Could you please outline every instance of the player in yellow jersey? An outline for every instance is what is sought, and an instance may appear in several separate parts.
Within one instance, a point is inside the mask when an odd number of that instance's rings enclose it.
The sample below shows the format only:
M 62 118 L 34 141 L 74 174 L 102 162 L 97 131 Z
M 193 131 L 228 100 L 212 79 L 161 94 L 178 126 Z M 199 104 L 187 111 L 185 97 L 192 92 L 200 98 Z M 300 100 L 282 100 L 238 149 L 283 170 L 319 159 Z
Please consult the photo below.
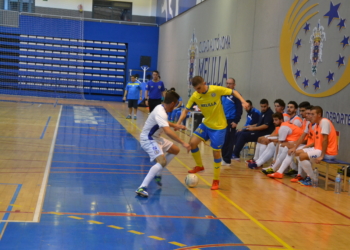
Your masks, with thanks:
M 196 76 L 192 78 L 192 85 L 195 91 L 190 98 L 177 123 L 180 124 L 185 118 L 193 104 L 196 103 L 200 109 L 205 119 L 203 123 L 201 123 L 194 133 L 190 140 L 190 143 L 192 155 L 196 163 L 196 167 L 188 172 L 191 173 L 196 173 L 204 170 L 198 146 L 201 141 L 206 141 L 210 138 L 214 159 L 214 180 L 211 189 L 216 191 L 219 187 L 219 181 L 221 162 L 221 148 L 224 143 L 227 124 L 221 101 L 221 96 L 233 95 L 241 101 L 243 107 L 247 107 L 248 104 L 237 91 L 225 87 L 210 85 L 209 87 L 201 76 Z

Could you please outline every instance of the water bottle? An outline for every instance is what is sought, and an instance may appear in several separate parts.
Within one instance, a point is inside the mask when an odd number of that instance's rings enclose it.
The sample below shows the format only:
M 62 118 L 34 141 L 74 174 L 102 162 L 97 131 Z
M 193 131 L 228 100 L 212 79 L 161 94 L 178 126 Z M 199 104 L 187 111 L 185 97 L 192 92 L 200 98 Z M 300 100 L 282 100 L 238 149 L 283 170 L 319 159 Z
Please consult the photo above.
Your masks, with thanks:
M 334 192 L 337 194 L 340 194 L 341 192 L 341 173 L 339 171 L 339 169 L 335 180 L 335 188 Z
M 246 158 L 248 155 L 249 150 L 249 146 L 247 145 L 245 145 L 243 149 L 243 158 Z
M 312 186 L 314 187 L 318 187 L 319 173 L 317 167 L 316 167 L 313 172 L 314 172 L 314 178 L 312 180 Z

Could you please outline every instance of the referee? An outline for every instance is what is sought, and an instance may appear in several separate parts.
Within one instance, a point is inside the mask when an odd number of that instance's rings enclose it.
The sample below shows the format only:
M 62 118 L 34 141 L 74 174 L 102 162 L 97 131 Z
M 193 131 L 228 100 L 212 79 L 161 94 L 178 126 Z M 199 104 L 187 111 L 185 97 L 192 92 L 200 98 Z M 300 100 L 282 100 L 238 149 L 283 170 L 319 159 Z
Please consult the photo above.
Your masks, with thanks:
M 146 101 L 146 105 L 149 106 L 149 112 L 151 113 L 156 106 L 160 104 L 161 104 L 163 95 L 164 95 L 165 89 L 164 84 L 161 80 L 160 82 L 159 72 L 157 71 L 153 71 L 152 75 L 153 79 L 148 82 L 146 86 L 146 91 L 145 95 Z

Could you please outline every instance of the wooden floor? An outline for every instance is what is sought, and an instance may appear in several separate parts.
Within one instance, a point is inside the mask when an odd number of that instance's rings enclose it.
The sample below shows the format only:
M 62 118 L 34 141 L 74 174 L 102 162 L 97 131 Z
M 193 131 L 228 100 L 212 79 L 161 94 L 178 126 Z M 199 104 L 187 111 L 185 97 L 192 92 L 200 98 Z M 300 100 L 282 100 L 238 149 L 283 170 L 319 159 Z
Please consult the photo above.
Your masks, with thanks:
M 335 195 L 331 187 L 328 192 L 321 188 L 309 188 L 296 184 L 291 183 L 289 176 L 282 180 L 274 180 L 267 177 L 258 170 L 250 170 L 245 166 L 244 161 L 236 162 L 231 167 L 222 167 L 221 175 L 220 190 L 216 191 L 210 190 L 213 175 L 212 166 L 213 159 L 210 147 L 202 142 L 200 149 L 206 171 L 198 175 L 200 181 L 197 187 L 188 190 L 197 198 L 228 228 L 250 249 L 326 249 L 349 249 L 350 241 L 350 196 L 345 192 Z M 20 221 L 35 222 L 35 211 L 39 220 L 45 192 L 45 172 L 50 165 L 50 154 L 60 113 L 59 104 L 96 105 L 104 107 L 116 119 L 138 140 L 141 129 L 147 117 L 147 110 L 140 108 L 137 120 L 126 120 L 127 106 L 121 103 L 87 101 L 83 100 L 68 100 L 41 98 L 6 96 L 0 96 L 0 103 L 0 198 L 0 219 L 7 222 Z M 180 154 L 168 165 L 168 170 L 183 184 L 188 170 L 195 165 L 191 155 L 181 150 Z M 189 136 L 182 132 L 177 133 L 185 140 L 189 140 Z M 19 210 L 23 213 L 6 213 L 3 211 L 15 211 Z M 196 249 L 205 249 L 206 247 L 197 246 Z M 53 105 L 43 105 L 39 103 L 50 103 Z M 11 204 L 16 194 L 16 202 Z M 223 249 L 218 247 L 210 249 Z

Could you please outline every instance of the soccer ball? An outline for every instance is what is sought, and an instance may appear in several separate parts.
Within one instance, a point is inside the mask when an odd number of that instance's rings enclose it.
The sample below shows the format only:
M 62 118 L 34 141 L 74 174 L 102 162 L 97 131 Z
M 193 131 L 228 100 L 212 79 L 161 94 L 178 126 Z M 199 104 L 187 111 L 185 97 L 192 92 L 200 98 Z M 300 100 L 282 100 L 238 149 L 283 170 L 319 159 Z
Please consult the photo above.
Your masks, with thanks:
M 197 186 L 198 182 L 198 177 L 194 174 L 188 174 L 185 179 L 185 182 L 187 186 L 192 188 L 193 187 Z

